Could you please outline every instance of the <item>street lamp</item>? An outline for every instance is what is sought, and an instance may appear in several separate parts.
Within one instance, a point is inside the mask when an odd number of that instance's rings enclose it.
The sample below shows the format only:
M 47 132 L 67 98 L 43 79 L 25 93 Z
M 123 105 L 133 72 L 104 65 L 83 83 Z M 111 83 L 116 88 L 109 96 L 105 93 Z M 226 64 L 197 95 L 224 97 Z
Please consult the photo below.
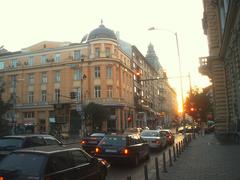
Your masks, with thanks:
M 182 75 L 181 62 L 180 53 L 178 40 L 178 36 L 177 32 L 169 31 L 171 30 L 166 29 L 151 27 L 147 30 L 151 31 L 154 30 L 165 31 L 174 35 L 175 37 L 177 50 L 178 56 L 179 69 L 180 83 L 181 95 L 182 115 L 182 120 L 184 124 L 184 135 L 185 133 L 185 120 L 184 105 L 183 89 Z

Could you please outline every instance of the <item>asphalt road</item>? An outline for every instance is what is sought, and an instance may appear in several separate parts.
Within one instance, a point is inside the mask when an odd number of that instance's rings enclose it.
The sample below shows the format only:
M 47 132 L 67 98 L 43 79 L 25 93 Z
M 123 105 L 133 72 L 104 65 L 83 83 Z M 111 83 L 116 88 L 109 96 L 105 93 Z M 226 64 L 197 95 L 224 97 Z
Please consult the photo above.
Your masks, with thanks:
M 167 166 L 169 166 L 168 158 L 169 159 L 168 155 L 168 151 L 169 147 L 172 151 L 172 146 L 168 146 L 168 147 L 161 151 L 151 151 L 149 160 L 142 162 L 136 167 L 132 167 L 131 165 L 125 164 L 114 164 L 110 167 L 106 180 L 126 180 L 128 176 L 131 176 L 131 180 L 144 180 L 144 165 L 147 165 L 148 173 L 148 174 L 155 173 L 155 158 L 157 157 L 158 159 L 160 172 L 162 171 L 163 161 L 163 151 L 166 154 Z M 175 135 L 175 143 L 176 143 L 180 142 L 183 138 L 181 134 L 177 134 L 179 135 Z

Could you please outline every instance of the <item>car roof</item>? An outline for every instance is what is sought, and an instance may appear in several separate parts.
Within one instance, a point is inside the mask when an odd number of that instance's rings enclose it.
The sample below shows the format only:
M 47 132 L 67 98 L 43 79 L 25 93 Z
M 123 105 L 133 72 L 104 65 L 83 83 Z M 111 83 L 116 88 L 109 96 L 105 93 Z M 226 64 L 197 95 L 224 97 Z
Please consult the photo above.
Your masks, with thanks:
M 54 136 L 46 134 L 23 134 L 19 135 L 9 135 L 1 137 L 2 138 L 19 138 L 34 137 L 51 137 L 56 138 Z
M 26 148 L 17 150 L 12 153 L 31 153 L 46 154 L 50 154 L 63 151 L 76 150 L 81 150 L 83 149 L 79 148 L 64 146 L 53 145 L 49 146 L 41 146 Z
M 160 129 L 160 131 L 164 131 L 171 132 L 171 130 L 169 129 Z
M 150 130 L 146 129 L 141 132 L 160 132 L 160 129 L 152 130 L 148 129 Z

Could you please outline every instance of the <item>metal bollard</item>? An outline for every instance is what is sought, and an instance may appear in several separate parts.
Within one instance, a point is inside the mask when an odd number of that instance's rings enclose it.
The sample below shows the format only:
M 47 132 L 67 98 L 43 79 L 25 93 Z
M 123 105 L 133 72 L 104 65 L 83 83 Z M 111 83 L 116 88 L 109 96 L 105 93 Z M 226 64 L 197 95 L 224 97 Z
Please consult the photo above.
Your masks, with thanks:
M 127 180 L 131 180 L 131 176 L 127 176 Z
M 173 147 L 173 155 L 174 159 L 172 160 L 176 161 L 176 152 L 174 144 Z
M 176 146 L 177 156 L 179 159 L 179 150 L 178 143 L 176 143 Z
M 172 160 L 171 149 L 169 147 L 169 165 L 170 167 L 173 166 Z
M 163 153 L 163 172 L 167 173 L 166 162 L 166 156 L 164 151 Z
M 181 143 L 179 141 L 178 145 L 179 149 L 179 155 L 181 155 Z
M 155 157 L 155 163 L 156 175 L 156 179 L 159 180 L 160 180 L 159 169 L 158 163 L 158 159 L 159 158 Z
M 146 163 L 144 166 L 144 174 L 145 180 L 148 180 L 148 171 Z
M 184 149 L 183 140 L 179 143 L 181 143 L 181 149 L 183 153 Z

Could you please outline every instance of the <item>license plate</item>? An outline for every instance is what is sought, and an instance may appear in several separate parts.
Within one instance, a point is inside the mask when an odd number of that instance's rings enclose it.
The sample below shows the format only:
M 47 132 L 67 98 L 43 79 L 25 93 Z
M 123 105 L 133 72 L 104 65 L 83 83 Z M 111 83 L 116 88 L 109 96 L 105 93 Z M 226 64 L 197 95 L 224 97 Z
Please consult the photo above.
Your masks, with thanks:
M 117 153 L 116 152 L 118 151 L 114 149 L 106 149 L 105 152 Z

